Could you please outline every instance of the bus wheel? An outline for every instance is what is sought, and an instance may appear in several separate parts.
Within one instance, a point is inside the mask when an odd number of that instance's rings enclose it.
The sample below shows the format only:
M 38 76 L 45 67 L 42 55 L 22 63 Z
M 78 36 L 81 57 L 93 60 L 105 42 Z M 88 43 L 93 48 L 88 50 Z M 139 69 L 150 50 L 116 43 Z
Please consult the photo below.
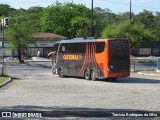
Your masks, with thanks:
M 62 74 L 62 69 L 60 69 L 62 68 L 58 69 L 58 73 L 59 77 L 63 78 L 64 76 Z
M 96 76 L 95 75 L 95 71 L 93 71 L 95 70 L 91 71 L 91 80 L 93 81 L 97 80 Z
M 84 75 L 85 79 L 89 80 L 90 79 L 89 70 L 85 70 Z

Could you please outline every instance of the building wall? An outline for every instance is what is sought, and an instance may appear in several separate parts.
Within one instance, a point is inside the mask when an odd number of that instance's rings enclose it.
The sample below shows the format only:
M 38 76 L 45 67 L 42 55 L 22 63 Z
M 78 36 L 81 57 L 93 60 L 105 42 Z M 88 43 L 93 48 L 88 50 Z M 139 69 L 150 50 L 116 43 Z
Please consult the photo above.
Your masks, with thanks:
M 36 44 L 33 44 L 28 47 L 29 48 L 24 48 L 24 56 L 26 57 L 30 57 L 37 56 L 37 52 L 40 51 L 41 55 L 41 57 L 47 57 L 48 53 L 52 51 L 52 48 L 54 44 L 56 41 L 46 40 L 38 40 Z M 17 57 L 18 55 L 17 50 L 9 50 L 6 48 L 8 43 L 6 42 L 8 41 L 5 41 L 4 46 L 5 47 L 4 50 L 4 56 L 10 56 Z M 0 39 L 0 58 L 2 55 L 2 42 Z

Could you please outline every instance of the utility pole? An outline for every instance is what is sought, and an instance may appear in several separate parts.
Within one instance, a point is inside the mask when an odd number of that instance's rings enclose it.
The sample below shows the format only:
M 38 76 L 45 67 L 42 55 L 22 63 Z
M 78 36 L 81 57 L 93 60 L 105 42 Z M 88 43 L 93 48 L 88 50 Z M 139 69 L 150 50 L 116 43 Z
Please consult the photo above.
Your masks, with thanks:
M 4 67 L 5 69 L 4 64 L 4 28 L 7 27 L 8 27 L 9 18 L 8 20 L 8 18 L 4 18 L 4 14 L 1 21 L 1 25 L 2 29 L 1 27 L 2 33 L 2 75 L 6 74 L 4 72 Z
M 131 4 L 131 0 L 130 1 L 130 22 L 132 19 L 132 13 Z
M 4 75 L 4 25 L 5 19 L 4 21 L 4 17 L 3 15 L 1 23 L 2 25 L 2 29 L 1 27 L 2 33 L 2 75 Z
M 93 0 L 92 0 L 91 5 L 91 24 L 90 37 L 93 37 Z

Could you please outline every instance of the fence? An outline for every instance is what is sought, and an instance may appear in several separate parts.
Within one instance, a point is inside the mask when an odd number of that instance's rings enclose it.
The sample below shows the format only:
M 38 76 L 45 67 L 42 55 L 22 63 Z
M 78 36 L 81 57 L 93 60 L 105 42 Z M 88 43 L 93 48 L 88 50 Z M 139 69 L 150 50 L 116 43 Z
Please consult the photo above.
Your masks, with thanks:
M 136 56 L 160 56 L 160 48 L 133 48 L 131 51 L 131 55 Z
M 51 48 L 47 47 L 49 48 L 25 48 L 24 51 L 24 56 L 27 57 L 31 57 L 36 56 L 38 51 L 40 51 L 41 55 L 41 57 L 47 57 L 48 53 L 50 53 L 52 50 L 52 46 Z M 14 57 L 17 57 L 18 55 L 18 54 L 17 50 L 9 50 L 5 48 L 4 52 L 4 56 L 7 57 L 12 57 L 10 56 Z M 2 48 L 0 48 L 0 58 L 2 54 Z
M 131 70 L 135 72 L 140 71 L 146 70 L 149 71 L 147 70 L 154 71 L 157 69 L 157 58 L 155 57 L 156 58 L 151 58 L 145 57 L 147 58 L 140 57 L 142 58 L 132 58 L 131 61 Z
M 157 61 L 157 69 L 159 72 L 160 68 L 160 56 Z

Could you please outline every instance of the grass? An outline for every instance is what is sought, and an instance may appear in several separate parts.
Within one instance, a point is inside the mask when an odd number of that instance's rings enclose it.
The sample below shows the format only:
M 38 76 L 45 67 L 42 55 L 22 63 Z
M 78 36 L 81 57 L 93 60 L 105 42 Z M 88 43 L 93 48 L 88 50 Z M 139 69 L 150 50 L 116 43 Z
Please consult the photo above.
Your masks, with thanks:
M 1 76 L 0 74 L 0 84 L 5 83 L 9 78 L 9 76 L 5 75 Z

